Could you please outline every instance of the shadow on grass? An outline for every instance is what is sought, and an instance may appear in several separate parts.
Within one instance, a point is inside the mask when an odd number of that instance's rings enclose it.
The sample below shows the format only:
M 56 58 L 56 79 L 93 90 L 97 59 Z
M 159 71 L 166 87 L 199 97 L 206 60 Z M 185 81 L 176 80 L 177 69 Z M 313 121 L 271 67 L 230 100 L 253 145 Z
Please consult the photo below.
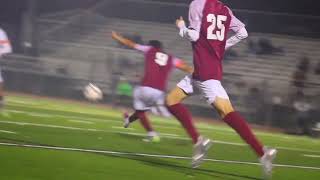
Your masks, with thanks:
M 178 172 L 185 175 L 186 176 L 191 178 L 200 175 L 208 176 L 208 178 L 215 178 L 229 180 L 242 179 L 259 180 L 263 180 L 263 179 L 255 177 L 237 174 L 228 172 L 224 172 L 215 170 L 202 169 L 202 168 L 195 169 L 181 165 L 176 162 L 173 161 L 175 160 L 166 160 L 158 158 L 147 157 L 143 157 L 130 155 L 113 155 L 102 153 L 93 153 L 96 154 L 111 157 L 113 157 L 138 161 L 146 165 L 160 168 Z M 19 141 L 11 139 L 2 139 L 2 142 L 18 142 L 24 144 L 28 143 L 26 142 L 28 141 Z M 49 145 L 39 144 L 37 145 L 42 145 L 47 146 Z M 69 151 L 67 150 L 58 150 L 61 151 Z M 32 143 L 28 142 L 31 144 L 35 144 L 37 143 Z
M 227 180 L 243 179 L 258 180 L 264 180 L 261 178 L 253 177 L 251 176 L 243 175 L 232 173 L 219 171 L 215 170 L 211 170 L 199 168 L 195 169 L 181 165 L 178 164 L 172 161 L 168 161 L 161 159 L 154 158 L 148 157 L 128 156 L 110 155 L 108 155 L 104 154 L 102 155 L 132 160 L 139 161 L 147 165 L 150 165 L 154 167 L 176 171 L 190 177 L 194 177 L 200 174 L 203 175 L 207 176 L 211 178 L 215 178 Z

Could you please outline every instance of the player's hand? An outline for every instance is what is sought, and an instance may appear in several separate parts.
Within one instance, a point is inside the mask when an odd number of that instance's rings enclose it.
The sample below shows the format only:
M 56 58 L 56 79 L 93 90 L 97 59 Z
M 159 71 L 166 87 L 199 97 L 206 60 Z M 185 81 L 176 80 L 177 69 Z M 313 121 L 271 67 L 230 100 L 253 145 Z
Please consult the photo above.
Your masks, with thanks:
M 121 37 L 117 32 L 113 31 L 112 32 L 112 38 L 117 40 L 118 39 Z
M 182 16 L 180 16 L 180 18 L 176 20 L 176 26 L 180 29 L 186 27 L 185 22 Z

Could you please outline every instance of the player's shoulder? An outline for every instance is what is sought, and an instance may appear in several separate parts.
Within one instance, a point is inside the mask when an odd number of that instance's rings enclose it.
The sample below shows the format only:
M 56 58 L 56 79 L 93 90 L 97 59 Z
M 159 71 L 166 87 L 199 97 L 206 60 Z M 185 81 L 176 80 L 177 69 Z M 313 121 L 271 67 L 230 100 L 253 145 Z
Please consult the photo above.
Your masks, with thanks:
M 2 29 L 0 27 L 0 38 L 2 39 L 7 38 L 7 36 L 6 32 Z
M 1 34 L 5 34 L 5 32 L 0 26 L 0 32 Z
M 204 4 L 205 4 L 206 0 L 194 0 L 190 3 L 189 7 L 191 8 L 200 6 Z
M 224 4 L 225 7 L 228 11 L 231 16 L 233 15 L 233 11 L 232 10 L 229 6 L 225 5 Z

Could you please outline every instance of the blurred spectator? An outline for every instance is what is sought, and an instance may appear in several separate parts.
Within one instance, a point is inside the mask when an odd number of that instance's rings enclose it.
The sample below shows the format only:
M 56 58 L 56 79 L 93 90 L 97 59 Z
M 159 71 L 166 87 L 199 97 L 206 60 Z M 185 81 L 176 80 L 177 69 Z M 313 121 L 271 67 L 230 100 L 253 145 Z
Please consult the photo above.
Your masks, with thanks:
M 315 69 L 315 73 L 316 75 L 320 75 L 320 62 L 319 62 L 316 67 Z
M 254 41 L 250 39 L 248 42 L 248 44 L 249 52 L 255 54 L 257 53 L 257 47 Z
M 264 95 L 262 91 L 257 87 L 251 87 L 250 89 L 249 87 L 248 93 L 245 99 L 246 100 L 246 104 L 253 108 L 249 108 L 248 111 L 248 116 L 250 116 L 251 121 L 256 123 L 261 124 L 264 119 L 263 115 L 261 114 L 260 113 L 264 107 Z
M 298 69 L 303 72 L 308 72 L 309 70 L 310 62 L 309 58 L 305 55 L 303 55 L 300 60 L 299 64 L 297 66 Z
M 294 73 L 292 82 L 293 86 L 297 87 L 300 90 L 305 87 L 305 84 L 306 76 L 305 72 L 300 70 L 296 70 L 296 72 Z
M 261 55 L 266 55 L 270 54 L 283 53 L 283 49 L 280 47 L 276 47 L 273 45 L 271 40 L 265 38 L 261 38 L 256 42 L 252 41 L 252 40 L 249 41 L 248 46 L 250 52 L 253 53 Z
M 313 123 L 310 115 L 311 115 L 312 106 L 311 105 L 307 100 L 307 99 L 303 93 L 304 92 L 298 91 L 300 92 L 297 92 L 295 101 L 293 103 L 293 107 L 295 111 L 295 121 L 297 128 L 296 126 L 296 131 L 295 133 L 306 135 L 311 135 L 311 131 L 313 126 Z
M 230 60 L 234 58 L 238 57 L 238 55 L 236 51 L 232 49 L 228 49 L 225 54 L 225 55 L 224 59 L 226 60 Z
M 267 119 L 266 125 L 270 125 L 268 126 L 274 125 L 280 127 L 282 127 L 282 124 L 286 122 L 284 122 L 276 120 L 280 118 L 278 117 L 284 117 L 283 114 L 284 101 L 282 96 L 278 95 L 271 95 L 270 109 L 268 113 L 266 114 L 267 116 L 266 121 Z

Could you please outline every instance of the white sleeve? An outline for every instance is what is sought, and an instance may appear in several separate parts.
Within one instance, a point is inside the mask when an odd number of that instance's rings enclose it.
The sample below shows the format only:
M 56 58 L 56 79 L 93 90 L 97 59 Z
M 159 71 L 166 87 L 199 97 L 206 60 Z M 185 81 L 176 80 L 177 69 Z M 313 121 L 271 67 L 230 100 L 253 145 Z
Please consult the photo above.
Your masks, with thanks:
M 225 50 L 226 49 L 228 49 L 233 46 L 240 42 L 242 40 L 248 37 L 248 35 L 247 31 L 245 27 L 242 28 L 235 33 L 234 35 L 227 39 L 226 44 Z
M 136 44 L 134 48 L 135 49 L 144 53 L 148 52 L 148 51 L 153 47 L 144 45 Z
M 182 37 L 194 42 L 198 40 L 200 36 L 200 32 L 202 17 L 202 13 L 206 1 L 204 0 L 197 0 L 199 1 L 194 1 L 190 4 L 189 11 L 189 24 L 190 22 L 189 28 L 185 27 L 185 26 L 181 28 L 180 29 L 179 35 Z
M 0 30 L 0 56 L 1 56 L 5 54 L 11 53 L 12 52 L 12 48 L 10 42 L 6 33 L 1 28 Z
M 230 9 L 229 10 L 232 19 L 231 20 L 230 27 L 229 29 L 233 31 L 235 34 L 228 39 L 227 38 L 226 45 L 225 49 L 228 49 L 233 46 L 240 42 L 242 40 L 248 37 L 248 35 L 247 31 L 245 27 L 245 24 L 241 22 L 238 18 L 235 17 Z

